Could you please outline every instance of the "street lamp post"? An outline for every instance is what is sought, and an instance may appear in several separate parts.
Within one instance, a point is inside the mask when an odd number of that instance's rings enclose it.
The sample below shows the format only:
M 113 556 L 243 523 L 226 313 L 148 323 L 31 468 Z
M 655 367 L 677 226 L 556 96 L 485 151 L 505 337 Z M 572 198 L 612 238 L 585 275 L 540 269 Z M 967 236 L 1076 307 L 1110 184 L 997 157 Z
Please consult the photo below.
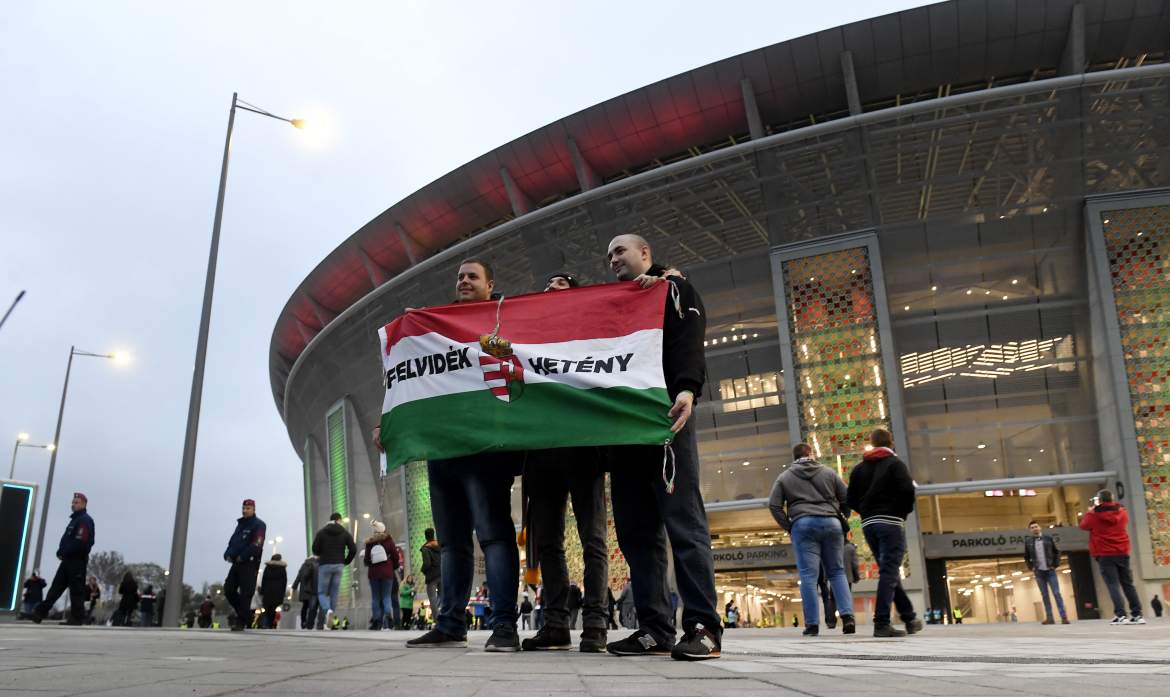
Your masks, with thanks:
M 75 356 L 110 359 L 120 362 L 125 362 L 126 354 L 118 353 L 103 354 L 77 350 L 75 346 L 71 346 L 61 398 L 55 432 L 53 440 L 49 468 L 45 486 L 44 502 L 39 527 L 36 551 L 32 568 L 39 569 L 41 564 L 45 532 L 50 503 L 56 460 L 58 455 L 63 416 L 73 360 Z
M 25 447 L 45 449 L 51 452 L 56 449 L 54 444 L 36 444 L 26 443 L 29 439 L 29 434 L 25 433 L 18 434 L 14 448 L 13 455 L 10 467 L 9 480 L 14 479 L 15 466 L 19 447 Z
M 303 128 L 304 120 L 281 117 L 239 99 L 237 93 L 233 93 L 224 145 L 203 300 L 197 343 L 183 452 L 172 542 L 166 600 L 163 610 L 163 626 L 176 626 L 181 608 L 181 603 L 194 462 L 196 450 L 208 337 L 230 152 L 236 110 L 240 109 L 289 123 L 298 128 Z

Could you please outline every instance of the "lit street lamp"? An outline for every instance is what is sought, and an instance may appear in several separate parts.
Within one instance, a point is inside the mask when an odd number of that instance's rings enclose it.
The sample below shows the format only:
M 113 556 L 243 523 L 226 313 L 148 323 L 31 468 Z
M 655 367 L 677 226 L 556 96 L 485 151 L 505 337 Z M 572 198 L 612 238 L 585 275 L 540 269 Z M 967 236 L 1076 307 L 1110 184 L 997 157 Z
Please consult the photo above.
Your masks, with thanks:
M 304 127 L 304 120 L 284 118 L 238 99 L 238 93 L 233 93 L 226 132 L 205 284 L 201 317 L 198 334 L 178 492 L 169 568 L 174 572 L 168 577 L 166 602 L 163 609 L 163 626 L 177 626 L 181 609 L 182 585 L 190 510 L 190 504 L 209 328 L 232 135 L 236 110 L 239 109 L 286 122 L 299 129 Z
M 39 570 L 41 563 L 46 525 L 48 516 L 57 456 L 58 456 L 63 416 L 71 371 L 72 363 L 75 356 L 109 359 L 120 365 L 128 364 L 130 357 L 127 352 L 97 353 L 77 350 L 75 346 L 71 346 L 60 404 L 58 417 L 52 445 L 50 463 L 45 486 L 45 492 L 33 568 Z
M 18 451 L 20 447 L 40 448 L 51 452 L 56 449 L 54 444 L 33 444 L 27 443 L 30 437 L 28 433 L 22 433 L 18 434 L 14 448 L 13 455 L 10 468 L 9 479 L 14 479 L 15 466 Z

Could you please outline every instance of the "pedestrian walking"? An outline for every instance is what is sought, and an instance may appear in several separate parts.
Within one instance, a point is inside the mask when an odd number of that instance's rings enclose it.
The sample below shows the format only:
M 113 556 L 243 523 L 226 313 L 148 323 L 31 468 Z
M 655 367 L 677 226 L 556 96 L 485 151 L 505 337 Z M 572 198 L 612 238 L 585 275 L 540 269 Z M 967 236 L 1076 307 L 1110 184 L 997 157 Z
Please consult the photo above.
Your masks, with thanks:
M 1113 625 L 1146 624 L 1142 615 L 1141 602 L 1133 582 L 1130 564 L 1130 539 L 1128 533 L 1128 513 L 1124 506 L 1115 501 L 1113 491 L 1103 488 L 1097 494 L 1093 506 L 1082 517 L 1078 527 L 1089 532 L 1090 555 L 1097 561 L 1099 569 L 1115 609 Z M 1125 607 L 1127 599 L 1131 613 L 1126 616 Z
M 317 586 L 319 607 L 317 622 L 317 629 L 322 629 L 326 624 L 331 625 L 337 608 L 343 569 L 352 562 L 357 552 L 356 544 L 350 532 L 342 522 L 342 514 L 335 512 L 331 514 L 329 522 L 316 533 L 312 545 L 312 551 L 318 558 L 318 573 Z
M 1050 594 L 1054 596 L 1062 624 L 1070 624 L 1058 582 L 1057 570 L 1061 562 L 1061 554 L 1051 535 L 1044 534 L 1039 523 L 1033 519 L 1028 526 L 1031 537 L 1026 540 L 1024 547 L 1024 560 L 1027 567 L 1032 573 L 1040 592 L 1045 612 L 1045 618 L 1040 624 L 1047 625 L 1055 624 Z
M 24 591 L 22 608 L 22 612 L 19 619 L 32 619 L 37 605 L 43 601 L 44 593 L 47 583 L 39 574 L 39 569 L 34 569 L 32 574 L 23 584 Z
M 426 594 L 432 618 L 437 614 L 439 606 L 439 592 L 441 584 L 442 563 L 440 542 L 435 539 L 435 530 L 427 527 L 424 531 L 425 543 L 420 547 L 421 563 L 421 571 Z
M 145 627 L 150 627 L 154 625 L 154 619 L 156 596 L 152 585 L 147 584 L 139 598 L 140 626 Z
M 632 584 L 627 576 L 622 590 L 617 600 L 619 611 L 619 618 L 622 626 L 629 629 L 635 629 L 638 627 L 633 595 Z
M 96 620 L 96 608 L 101 596 L 101 587 L 95 576 L 89 576 L 87 580 L 86 589 L 86 600 L 87 604 L 85 620 L 86 624 L 94 624 Z
M 256 505 L 254 499 L 245 499 L 241 505 L 241 515 L 227 545 L 223 557 L 231 565 L 223 585 L 223 595 L 236 613 L 231 623 L 231 631 L 242 631 L 253 622 L 251 603 L 255 592 L 266 536 L 266 525 L 256 514 Z
M 208 628 L 212 626 L 214 610 L 214 604 L 211 599 L 210 594 L 203 599 L 199 607 L 197 622 L 199 628 Z
M 1154 612 L 1155 618 L 1159 618 L 1162 616 L 1163 608 L 1163 604 L 1156 593 L 1151 600 L 1151 607 Z
M 607 621 L 608 629 L 618 629 L 619 627 L 615 618 L 617 611 L 617 600 L 612 589 L 607 582 L 606 586 L 607 600 Z
M 277 629 L 277 610 L 283 603 L 288 586 L 287 579 L 287 563 L 278 552 L 273 555 L 266 563 L 261 579 L 259 592 L 261 604 L 264 613 L 261 627 L 267 629 Z
M 396 617 L 397 601 L 395 584 L 396 576 L 400 563 L 397 547 L 392 537 L 386 532 L 385 525 L 379 521 L 371 522 L 372 534 L 364 542 L 363 560 L 367 568 L 367 577 L 370 589 L 371 605 L 371 615 L 369 629 L 374 630 L 389 629 L 397 626 L 401 616 Z
M 710 532 L 700 486 L 700 471 L 693 410 L 706 378 L 705 350 L 706 312 L 698 292 L 681 276 L 666 277 L 668 269 L 654 262 L 650 244 L 639 235 L 625 234 L 611 239 L 605 256 L 618 281 L 635 281 L 645 289 L 661 282 L 670 283 L 665 303 L 662 336 L 663 373 L 671 406 L 667 414 L 674 437 L 669 446 L 623 446 L 611 448 L 611 493 L 618 544 L 629 563 L 639 629 L 633 635 L 607 645 L 607 651 L 616 655 L 669 655 L 676 660 L 700 660 L 720 657 L 722 629 L 717 603 Z M 676 630 L 670 620 L 670 606 L 667 591 L 667 553 L 673 556 L 675 580 L 683 607 L 681 641 L 675 642 Z
M 414 601 L 416 593 L 414 586 L 414 575 L 408 575 L 402 581 L 399 592 L 399 604 L 401 612 L 401 623 L 396 628 L 405 630 L 410 628 L 413 613 Z
M 569 584 L 567 603 L 567 607 L 569 615 L 568 622 L 568 627 L 571 631 L 576 629 L 577 621 L 582 607 L 583 595 L 581 588 L 577 583 L 573 582 Z M 546 608 L 546 623 L 547 619 L 548 608 Z M 547 578 L 546 580 L 546 589 L 547 587 Z
M 846 484 L 837 472 L 821 465 L 812 456 L 812 446 L 802 442 L 793 448 L 794 461 L 775 480 L 769 500 L 769 509 L 779 526 L 790 533 L 801 580 L 800 589 L 805 622 L 804 636 L 819 635 L 820 612 L 817 582 L 823 568 L 835 602 L 840 608 L 843 634 L 853 634 L 856 630 L 852 598 L 844 567 L 844 536 L 842 527 L 849 514 Z
M 293 592 L 298 594 L 298 598 L 301 604 L 300 625 L 301 629 L 313 629 L 315 625 L 318 611 L 318 600 L 317 589 L 318 567 L 317 556 L 310 555 L 303 562 L 292 585 Z
M 138 606 L 139 600 L 139 591 L 137 582 L 130 571 L 125 571 L 118 588 L 120 599 L 119 604 L 112 619 L 112 626 L 130 626 L 133 620 L 133 616 Z
M 521 630 L 527 630 L 532 628 L 532 619 L 533 605 L 529 598 L 528 594 L 524 592 L 519 608 L 521 623 Z M 532 650 L 526 647 L 525 650 Z
M 35 623 L 41 623 L 61 595 L 68 589 L 70 602 L 69 617 L 61 624 L 80 625 L 84 624 L 85 584 L 89 555 L 95 541 L 95 525 L 87 510 L 88 499 L 82 492 L 73 493 L 71 504 L 71 516 L 60 540 L 56 555 L 60 562 L 52 583 L 45 598 L 33 608 L 32 618 Z
M 464 614 L 475 569 L 473 533 L 483 552 L 487 578 L 491 589 L 488 627 L 493 631 L 483 649 L 489 652 L 513 652 L 521 650 L 516 626 L 518 617 L 517 604 L 520 562 L 511 510 L 511 493 L 514 480 L 522 465 L 522 457 L 514 453 L 483 453 L 448 459 L 430 459 L 427 464 L 431 508 L 442 547 L 440 602 L 436 611 L 436 628 L 405 643 L 410 648 L 467 647 L 467 632 Z M 480 259 L 466 259 L 458 267 L 455 291 L 457 303 L 490 300 L 495 287 L 491 265 Z M 380 429 L 376 429 L 375 441 L 380 448 Z
M 869 436 L 870 449 L 864 454 L 861 462 L 853 468 L 847 489 L 847 507 L 861 514 L 861 527 L 867 543 L 878 565 L 879 573 L 873 616 L 874 637 L 901 637 L 921 631 L 923 626 L 901 584 L 901 568 L 906 553 L 905 520 L 913 511 L 915 503 L 915 487 L 908 468 L 894 452 L 892 435 L 886 429 L 876 429 Z M 891 602 L 895 606 L 906 629 L 902 631 L 892 627 L 890 617 Z

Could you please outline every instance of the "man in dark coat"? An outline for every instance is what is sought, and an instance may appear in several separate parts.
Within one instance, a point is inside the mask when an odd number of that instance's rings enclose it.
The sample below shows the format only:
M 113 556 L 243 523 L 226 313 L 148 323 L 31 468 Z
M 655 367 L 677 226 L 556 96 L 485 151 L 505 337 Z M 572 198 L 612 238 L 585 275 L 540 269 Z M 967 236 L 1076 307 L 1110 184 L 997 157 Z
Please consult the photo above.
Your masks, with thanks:
M 47 582 L 39 574 L 39 570 L 34 570 L 31 576 L 23 583 L 24 592 L 22 612 L 18 619 L 31 619 L 34 613 L 36 606 L 44 599 L 44 592 Z
M 271 558 L 265 565 L 260 588 L 261 603 L 264 610 L 263 628 L 276 629 L 276 610 L 284 600 L 287 586 L 287 564 L 282 558 L 280 554 L 273 554 Z
M 45 599 L 34 608 L 32 619 L 39 624 L 46 616 L 59 597 L 68 589 L 70 600 L 70 613 L 68 619 L 62 624 L 83 625 L 85 616 L 85 585 L 89 554 L 93 546 L 95 533 L 94 522 L 87 512 L 87 497 L 81 493 L 74 493 L 71 504 L 72 514 L 59 543 L 57 558 L 61 561 Z
M 235 618 L 231 620 L 231 631 L 242 631 L 252 621 L 251 600 L 255 592 L 256 582 L 265 542 L 266 524 L 255 515 L 255 500 L 245 499 L 242 503 L 242 514 L 225 550 L 224 559 L 232 564 L 224 583 L 224 596 L 235 611 Z
M 618 281 L 635 281 L 644 288 L 660 282 L 671 283 L 665 304 L 662 334 L 662 368 L 671 405 L 666 415 L 675 435 L 670 447 L 673 457 L 668 475 L 663 446 L 624 446 L 612 448 L 611 491 L 614 520 L 619 545 L 629 564 L 639 628 L 635 634 L 607 645 L 607 650 L 614 655 L 668 655 L 677 660 L 702 660 L 720 657 L 722 624 L 718 611 L 709 526 L 700 488 L 700 470 L 694 420 L 690 418 L 707 376 L 703 343 L 706 325 L 705 309 L 697 290 L 681 277 L 668 276 L 668 268 L 654 263 L 649 243 L 639 235 L 625 234 L 610 240 L 606 258 Z M 668 538 L 682 609 L 683 638 L 675 644 L 676 630 L 670 618 L 670 604 L 666 584 Z
M 356 544 L 349 530 L 343 522 L 343 517 L 338 511 L 330 515 L 330 522 L 317 532 L 312 543 L 312 551 L 318 558 L 318 578 L 317 583 L 319 610 L 316 628 L 321 629 L 327 624 L 331 624 L 335 613 L 341 587 L 343 569 L 352 562 L 357 552 Z
M 292 585 L 292 590 L 299 593 L 298 598 L 302 604 L 301 611 L 301 621 L 300 625 L 302 629 L 312 629 L 315 624 L 318 609 L 317 586 L 318 566 L 317 557 L 312 555 L 307 557 L 300 568 Z

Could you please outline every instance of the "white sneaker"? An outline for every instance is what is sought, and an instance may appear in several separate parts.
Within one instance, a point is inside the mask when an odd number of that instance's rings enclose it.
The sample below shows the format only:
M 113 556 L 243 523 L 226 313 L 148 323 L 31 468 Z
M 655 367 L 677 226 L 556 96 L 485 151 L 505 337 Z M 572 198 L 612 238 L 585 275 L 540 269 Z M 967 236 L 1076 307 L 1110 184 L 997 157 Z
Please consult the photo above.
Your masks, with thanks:
M 332 622 L 335 612 L 331 609 L 326 611 L 324 627 L 327 630 L 332 629 Z
M 1134 615 L 1129 619 L 1128 623 L 1131 624 L 1142 625 L 1147 624 L 1143 617 L 1139 614 L 1140 615 Z
M 1120 616 L 1115 616 L 1110 623 L 1112 625 L 1123 625 L 1131 623 L 1127 616 L 1122 615 Z

